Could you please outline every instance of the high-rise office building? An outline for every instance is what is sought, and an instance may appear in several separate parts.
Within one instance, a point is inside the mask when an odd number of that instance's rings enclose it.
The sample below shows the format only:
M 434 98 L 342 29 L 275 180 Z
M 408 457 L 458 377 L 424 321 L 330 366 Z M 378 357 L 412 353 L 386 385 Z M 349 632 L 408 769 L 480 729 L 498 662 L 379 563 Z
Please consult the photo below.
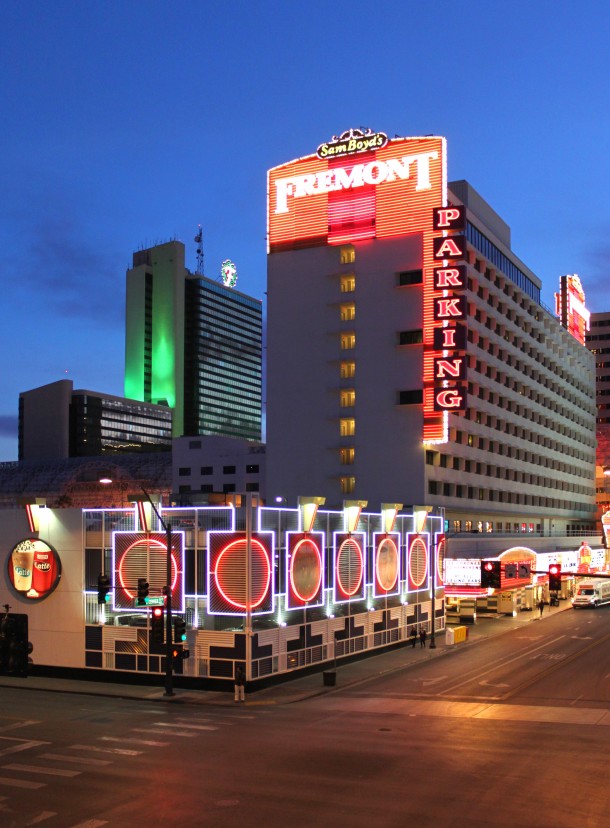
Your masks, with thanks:
M 19 395 L 19 459 L 27 461 L 47 461 L 67 458 L 163 451 L 172 451 L 172 411 L 167 407 L 81 389 L 74 390 L 72 380 L 61 380 L 38 388 L 23 392 Z
M 568 533 L 594 526 L 595 406 L 593 357 L 540 302 L 540 280 L 512 252 L 510 228 L 465 180 L 447 184 L 445 139 L 433 136 L 390 140 L 382 133 L 352 131 L 318 147 L 318 152 L 272 169 L 268 176 L 268 304 L 267 495 L 293 499 L 301 494 L 326 496 L 328 506 L 347 498 L 366 500 L 376 508 L 383 501 L 444 507 L 450 531 Z
M 231 287 L 231 279 L 220 282 L 186 270 L 184 244 L 173 241 L 134 253 L 133 266 L 127 273 L 125 393 L 132 398 L 170 406 L 174 412 L 173 437 L 217 434 L 257 441 L 261 438 L 262 406 L 262 302 Z

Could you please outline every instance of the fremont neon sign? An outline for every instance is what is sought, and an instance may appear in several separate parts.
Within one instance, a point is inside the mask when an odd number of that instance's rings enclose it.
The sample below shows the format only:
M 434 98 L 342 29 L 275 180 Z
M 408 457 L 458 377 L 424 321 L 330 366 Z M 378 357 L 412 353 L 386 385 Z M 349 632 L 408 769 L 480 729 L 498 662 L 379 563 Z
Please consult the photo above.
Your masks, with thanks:
M 276 189 L 276 214 L 289 212 L 289 198 L 300 198 L 338 191 L 400 180 L 408 180 L 414 175 L 416 180 L 415 191 L 431 189 L 430 162 L 438 159 L 438 152 L 431 151 L 383 161 L 375 159 L 367 163 L 356 164 L 349 168 L 340 167 L 327 169 L 316 173 L 278 179 L 275 183 Z

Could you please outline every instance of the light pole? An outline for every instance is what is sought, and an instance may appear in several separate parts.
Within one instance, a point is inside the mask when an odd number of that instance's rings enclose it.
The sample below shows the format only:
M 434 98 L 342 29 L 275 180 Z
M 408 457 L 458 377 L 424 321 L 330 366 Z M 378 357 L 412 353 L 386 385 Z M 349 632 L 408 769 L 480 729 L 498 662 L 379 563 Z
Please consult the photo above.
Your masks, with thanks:
M 166 624 L 165 643 L 165 687 L 164 696 L 174 696 L 173 687 L 173 637 L 171 571 L 172 549 L 172 533 L 171 526 L 163 520 L 155 504 L 147 491 L 140 485 L 141 491 L 153 510 L 166 535 L 166 581 L 163 591 L 165 598 Z M 142 502 L 142 495 L 136 494 L 128 494 L 128 500 L 135 503 Z M 98 480 L 102 484 L 107 485 L 112 483 L 112 479 L 108 476 L 103 476 Z
M 172 547 L 172 534 L 171 525 L 163 520 L 156 506 L 147 491 L 141 486 L 142 491 L 153 510 L 166 535 L 166 581 L 163 591 L 165 598 L 166 622 L 165 663 L 165 687 L 164 696 L 174 696 L 173 685 L 173 634 L 172 611 L 172 582 L 171 575 Z M 139 499 L 137 495 L 129 497 L 134 503 Z

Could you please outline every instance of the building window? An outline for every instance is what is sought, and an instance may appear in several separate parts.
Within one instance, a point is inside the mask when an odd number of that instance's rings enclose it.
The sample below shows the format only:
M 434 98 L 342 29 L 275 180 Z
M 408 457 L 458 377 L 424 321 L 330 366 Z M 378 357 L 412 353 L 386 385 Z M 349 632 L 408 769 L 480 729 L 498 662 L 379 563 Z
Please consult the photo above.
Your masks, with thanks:
M 180 485 L 179 488 L 179 493 L 183 494 L 184 493 L 189 493 L 191 490 L 191 486 L 186 484 L 184 485 Z
M 339 422 L 340 424 L 340 436 L 353 436 L 355 433 L 355 418 L 341 418 Z
M 223 473 L 226 474 L 235 474 L 236 472 L 236 467 L 233 465 L 226 465 L 228 466 L 223 466 Z
M 353 378 L 355 375 L 355 362 L 351 361 L 342 361 L 340 364 L 340 376 L 345 379 L 349 378 Z
M 247 482 L 246 485 L 246 492 L 258 492 L 259 490 L 259 483 L 257 482 Z
M 251 474 L 258 473 L 259 471 L 259 465 L 257 464 L 249 464 L 251 465 L 246 465 L 246 473 Z
M 423 283 L 423 270 L 411 270 L 409 271 L 401 272 L 397 274 L 397 282 L 398 286 L 406 286 Z
M 350 321 L 355 319 L 355 304 L 353 303 L 346 304 L 340 304 L 340 317 L 341 321 Z
M 345 245 L 340 247 L 340 264 L 350 264 L 355 262 L 355 248 L 351 245 Z
M 403 331 L 399 332 L 399 345 L 406 345 L 419 344 L 423 343 L 423 332 L 420 328 L 415 330 Z
M 342 275 L 340 279 L 340 291 L 343 293 L 349 293 L 355 291 L 355 274 L 348 274 L 346 275 Z
M 213 467 L 211 466 L 202 466 L 201 469 L 200 474 L 203 475 L 209 475 L 213 474 Z
M 344 477 L 340 477 L 340 485 L 342 494 L 350 494 L 354 492 L 355 488 L 355 477 L 351 476 L 346 476 Z
M 353 407 L 355 404 L 355 389 L 343 389 L 340 393 L 340 407 Z
M 341 334 L 340 342 L 340 346 L 342 350 L 349 350 L 355 348 L 355 332 L 345 332 Z
M 201 484 L 200 489 L 201 493 L 212 493 L 214 489 L 212 484 Z
M 406 405 L 423 404 L 423 393 L 422 389 L 415 389 L 411 390 L 400 391 L 399 394 L 398 405 Z
M 340 461 L 342 465 L 349 465 L 354 464 L 355 450 L 352 446 L 348 448 L 340 448 Z
M 179 470 L 179 476 L 190 476 L 191 472 L 191 468 L 189 467 L 180 467 Z
M 223 493 L 228 493 L 235 492 L 235 484 L 231 483 L 226 483 L 224 484 L 223 485 Z

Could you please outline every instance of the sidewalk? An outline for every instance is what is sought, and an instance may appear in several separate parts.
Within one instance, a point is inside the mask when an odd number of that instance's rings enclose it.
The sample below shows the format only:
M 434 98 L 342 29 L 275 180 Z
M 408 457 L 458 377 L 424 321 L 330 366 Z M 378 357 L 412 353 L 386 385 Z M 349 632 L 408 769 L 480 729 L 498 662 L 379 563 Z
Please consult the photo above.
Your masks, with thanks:
M 468 626 L 468 641 L 455 645 L 446 645 L 444 632 L 435 635 L 436 648 L 430 649 L 430 638 L 425 648 L 421 648 L 418 640 L 415 648 L 408 642 L 398 648 L 349 663 L 336 665 L 336 687 L 326 687 L 323 683 L 323 671 L 332 668 L 329 664 L 320 667 L 319 671 L 247 694 L 246 706 L 260 706 L 288 704 L 362 683 L 382 675 L 406 669 L 421 662 L 446 655 L 454 650 L 472 646 L 481 640 L 525 627 L 531 623 L 541 623 L 548 617 L 571 607 L 569 601 L 562 601 L 559 607 L 545 607 L 542 620 L 537 610 L 521 613 L 515 617 L 500 616 L 478 617 L 476 624 Z M 234 704 L 232 692 L 211 691 L 175 688 L 173 697 L 165 697 L 163 687 L 157 687 L 31 676 L 26 679 L 0 675 L 0 687 L 109 697 L 176 704 L 230 706 Z

